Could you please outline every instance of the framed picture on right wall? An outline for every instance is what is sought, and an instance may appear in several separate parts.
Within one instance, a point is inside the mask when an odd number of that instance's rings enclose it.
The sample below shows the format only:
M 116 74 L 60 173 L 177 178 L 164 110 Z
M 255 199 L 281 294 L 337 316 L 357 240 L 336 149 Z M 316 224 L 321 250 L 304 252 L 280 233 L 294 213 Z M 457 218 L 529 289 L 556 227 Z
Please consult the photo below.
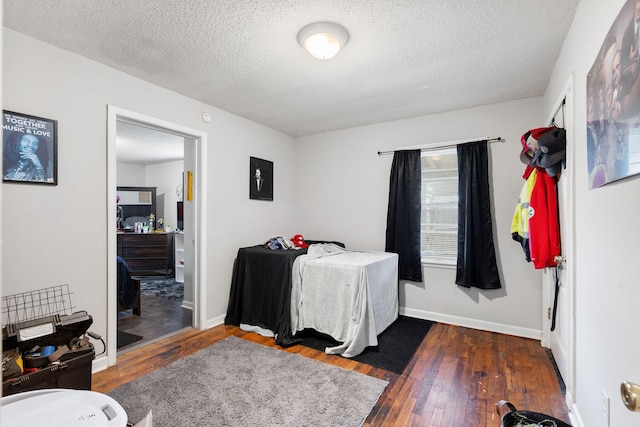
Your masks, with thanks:
M 627 0 L 608 32 L 587 77 L 587 164 L 590 189 L 640 173 L 640 32 L 638 28 L 640 24 L 640 0 Z

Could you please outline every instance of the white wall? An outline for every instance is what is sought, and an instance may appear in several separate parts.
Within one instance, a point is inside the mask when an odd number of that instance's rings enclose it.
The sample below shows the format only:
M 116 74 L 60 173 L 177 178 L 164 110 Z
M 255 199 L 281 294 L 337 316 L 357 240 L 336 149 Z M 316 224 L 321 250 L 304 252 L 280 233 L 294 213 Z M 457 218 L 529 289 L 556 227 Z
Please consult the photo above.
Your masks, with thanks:
M 571 73 L 575 73 L 576 128 L 575 189 L 576 216 L 575 221 L 576 249 L 576 345 L 577 359 L 575 412 L 587 427 L 605 426 L 602 416 L 602 389 L 611 399 L 611 427 L 640 425 L 640 412 L 632 413 L 625 408 L 620 397 L 620 383 L 626 379 L 640 384 L 640 334 L 637 327 L 638 302 L 640 298 L 640 270 L 638 240 L 640 226 L 635 213 L 640 211 L 640 176 L 633 177 L 592 190 L 588 190 L 586 139 L 586 77 L 598 53 L 608 31 L 626 0 L 582 0 L 578 7 L 572 26 L 544 97 L 546 110 L 550 110 Z
M 119 162 L 117 165 L 117 181 L 116 179 L 117 186 L 146 186 L 145 166 L 136 164 L 125 163 Z
M 176 188 L 182 181 L 182 174 L 184 170 L 184 160 L 177 161 L 148 166 L 118 162 L 117 165 L 117 186 L 143 186 L 156 187 L 156 195 L 158 199 L 158 203 L 164 200 L 164 205 L 162 211 L 159 207 L 156 216 L 156 220 L 163 219 L 165 224 L 175 230 L 177 223 L 177 214 L 176 205 L 177 199 L 176 192 Z M 164 212 L 163 217 L 159 216 L 160 212 Z
M 113 220 L 113 212 L 107 212 L 106 182 L 107 178 L 106 122 L 107 104 L 208 132 L 207 168 L 208 178 L 208 235 L 200 237 L 208 241 L 207 319 L 221 319 L 226 312 L 233 261 L 239 247 L 260 243 L 276 232 L 287 235 L 293 232 L 293 185 L 293 138 L 273 130 L 143 81 L 100 64 L 3 27 L 3 71 L 4 109 L 58 120 L 58 186 L 3 185 L 2 230 L 4 249 L 2 264 L 3 295 L 8 295 L 68 283 L 73 291 L 72 301 L 77 309 L 87 310 L 94 318 L 92 330 L 106 337 L 107 265 L 107 221 Z M 256 202 L 248 199 L 250 155 L 275 162 L 274 202 Z M 213 118 L 210 124 L 201 123 L 201 111 L 208 111 Z
M 340 239 L 351 249 L 384 250 L 390 167 L 393 155 L 378 156 L 377 151 L 385 151 L 400 147 L 480 137 L 502 137 L 507 141 L 491 143 L 489 147 L 492 172 L 493 209 L 495 213 L 496 248 L 503 286 L 501 290 L 481 291 L 474 289 L 469 290 L 455 285 L 455 269 L 424 268 L 424 283 L 404 282 L 400 288 L 400 305 L 403 312 L 413 316 L 514 334 L 539 338 L 541 326 L 541 273 L 526 262 L 519 244 L 512 240 L 510 228 L 518 197 L 524 181 L 521 177 L 526 166 L 519 161 L 521 135 L 529 129 L 542 125 L 542 98 L 534 98 L 466 110 L 354 128 L 298 138 L 296 145 L 296 216 L 300 225 L 298 232 L 310 239 Z
M 161 218 L 165 221 L 165 225 L 169 225 L 173 231 L 176 229 L 177 221 L 177 204 L 176 188 L 182 181 L 182 176 L 184 169 L 184 161 L 180 160 L 156 165 L 150 165 L 145 168 L 146 178 L 145 177 L 146 186 L 153 186 L 157 187 L 156 194 L 158 198 L 158 204 L 162 199 L 164 202 L 163 212 L 164 217 L 158 216 L 161 212 L 159 208 L 156 217 L 156 221 Z

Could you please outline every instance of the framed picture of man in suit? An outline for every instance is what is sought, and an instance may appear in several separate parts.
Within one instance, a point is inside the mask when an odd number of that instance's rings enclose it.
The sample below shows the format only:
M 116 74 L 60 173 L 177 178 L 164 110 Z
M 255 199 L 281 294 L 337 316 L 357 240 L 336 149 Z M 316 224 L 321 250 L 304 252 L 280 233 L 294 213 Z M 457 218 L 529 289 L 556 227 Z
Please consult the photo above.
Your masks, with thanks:
M 273 201 L 273 162 L 253 157 L 250 157 L 249 180 L 250 185 L 249 194 L 250 199 L 260 200 Z
M 40 184 L 57 185 L 57 121 L 40 117 L 3 110 L 2 126 L 3 134 L 3 182 Z

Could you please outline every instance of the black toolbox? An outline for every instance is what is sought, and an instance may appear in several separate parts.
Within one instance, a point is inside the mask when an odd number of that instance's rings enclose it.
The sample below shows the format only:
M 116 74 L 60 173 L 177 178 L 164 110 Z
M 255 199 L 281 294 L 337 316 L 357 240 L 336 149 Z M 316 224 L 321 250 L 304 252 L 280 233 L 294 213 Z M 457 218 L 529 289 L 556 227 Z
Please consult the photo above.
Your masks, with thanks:
M 85 390 L 91 390 L 91 378 L 92 362 L 95 356 L 94 346 L 86 335 L 92 322 L 92 317 L 85 311 L 74 311 L 71 305 L 68 285 L 64 285 L 2 298 L 3 328 L 2 326 L 3 353 L 17 348 L 21 354 L 23 373 L 5 378 L 3 371 L 3 396 L 11 395 L 19 392 L 51 388 L 63 388 Z M 55 352 L 50 357 L 44 350 Z

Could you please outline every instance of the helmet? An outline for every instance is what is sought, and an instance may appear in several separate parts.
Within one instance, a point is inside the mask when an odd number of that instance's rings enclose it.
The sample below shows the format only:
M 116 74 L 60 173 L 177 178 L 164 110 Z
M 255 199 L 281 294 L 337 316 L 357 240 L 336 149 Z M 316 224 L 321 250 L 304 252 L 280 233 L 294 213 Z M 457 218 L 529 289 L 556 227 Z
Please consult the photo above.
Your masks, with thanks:
M 305 243 L 304 238 L 301 234 L 297 234 L 290 239 L 293 244 L 298 247 L 303 248 L 308 248 L 309 245 Z

